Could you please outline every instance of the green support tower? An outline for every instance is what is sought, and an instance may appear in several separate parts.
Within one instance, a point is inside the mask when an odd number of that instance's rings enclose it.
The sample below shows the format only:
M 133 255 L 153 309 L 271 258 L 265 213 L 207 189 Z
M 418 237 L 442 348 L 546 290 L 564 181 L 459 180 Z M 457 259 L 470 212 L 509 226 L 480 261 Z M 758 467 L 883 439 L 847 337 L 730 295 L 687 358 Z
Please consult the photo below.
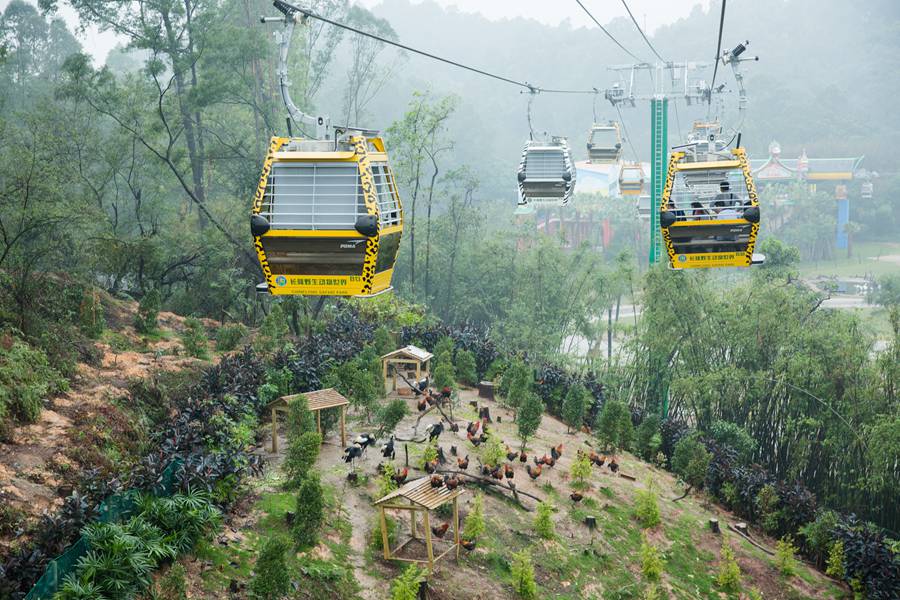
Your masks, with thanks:
M 659 219 L 661 200 L 666 178 L 668 139 L 667 140 L 668 99 L 663 95 L 657 95 L 651 101 L 651 178 L 650 239 L 649 262 L 652 266 L 660 260 L 662 251 L 662 243 Z

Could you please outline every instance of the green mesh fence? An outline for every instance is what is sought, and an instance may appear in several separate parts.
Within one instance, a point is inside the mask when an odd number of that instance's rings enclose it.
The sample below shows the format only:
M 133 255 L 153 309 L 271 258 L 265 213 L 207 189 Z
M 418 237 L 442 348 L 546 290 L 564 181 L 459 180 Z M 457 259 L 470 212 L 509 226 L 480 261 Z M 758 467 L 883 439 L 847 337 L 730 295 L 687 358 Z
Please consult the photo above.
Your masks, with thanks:
M 66 576 L 76 571 L 79 559 L 89 551 L 88 541 L 81 537 L 59 556 L 48 564 L 44 573 L 25 597 L 25 600 L 47 600 L 52 598 L 61 586 Z M 131 490 L 124 493 L 110 496 L 98 507 L 96 520 L 103 523 L 118 522 L 126 519 L 135 511 L 139 491 Z M 182 463 L 181 459 L 175 459 L 166 466 L 159 481 L 152 489 L 152 493 L 157 496 L 172 496 L 177 490 L 176 474 Z

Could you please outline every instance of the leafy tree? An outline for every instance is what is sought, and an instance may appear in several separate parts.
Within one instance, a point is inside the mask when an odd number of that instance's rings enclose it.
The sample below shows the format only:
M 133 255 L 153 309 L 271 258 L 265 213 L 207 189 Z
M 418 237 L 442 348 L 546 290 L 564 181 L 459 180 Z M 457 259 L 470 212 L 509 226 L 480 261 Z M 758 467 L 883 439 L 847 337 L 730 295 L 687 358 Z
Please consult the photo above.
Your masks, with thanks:
M 846 576 L 845 561 L 845 557 L 843 541 L 837 540 L 829 547 L 827 562 L 826 574 L 842 581 Z
M 398 488 L 399 486 L 393 477 L 397 473 L 392 463 L 385 463 L 382 472 L 379 476 L 377 481 L 378 487 L 378 498 L 382 498 Z
M 284 469 L 287 477 L 286 488 L 293 489 L 300 487 L 308 474 L 314 466 L 320 452 L 322 437 L 318 432 L 309 431 L 291 439 L 285 456 Z
M 255 566 L 253 578 L 250 583 L 250 590 L 254 598 L 261 600 L 278 600 L 286 596 L 290 590 L 290 579 L 285 557 L 288 550 L 288 544 L 280 538 L 272 537 L 266 540 Z
M 598 438 L 605 447 L 614 451 L 618 449 L 629 449 L 633 436 L 633 428 L 630 411 L 624 403 L 611 399 L 605 403 L 598 418 L 596 426 L 596 434 Z
M 281 349 L 286 345 L 290 330 L 287 323 L 287 319 L 281 304 L 277 303 L 273 305 L 260 326 L 253 344 L 254 349 L 258 352 L 265 354 L 273 353 Z
M 768 484 L 762 486 L 756 497 L 755 502 L 764 530 L 768 533 L 773 534 L 778 530 L 781 515 L 779 509 L 780 500 L 774 485 Z
M 435 356 L 437 362 L 444 360 L 448 361 L 452 363 L 453 361 L 455 350 L 455 344 L 452 338 L 448 336 L 442 336 L 435 346 L 433 353 Z
M 422 583 L 426 581 L 427 571 L 414 564 L 410 564 L 393 582 L 391 588 L 391 600 L 416 600 L 419 596 L 419 590 Z
M 396 349 L 396 344 L 390 331 L 386 326 L 382 325 L 375 330 L 373 340 L 373 344 L 377 353 L 382 356 Z
M 295 515 L 292 531 L 294 541 L 297 548 L 301 550 L 310 548 L 316 545 L 321 527 L 324 521 L 324 502 L 323 491 L 317 473 L 313 471 L 308 473 L 301 483 L 297 496 Z
M 787 535 L 776 542 L 775 564 L 779 572 L 786 577 L 797 575 L 798 565 L 796 557 L 797 549 L 793 542 L 792 536 Z
M 583 424 L 585 414 L 587 410 L 590 397 L 590 395 L 586 388 L 579 382 L 569 387 L 563 402 L 562 411 L 562 417 L 567 426 L 567 432 L 573 430 L 578 431 Z
M 378 438 L 388 432 L 393 432 L 405 416 L 409 414 L 409 409 L 407 403 L 401 399 L 393 399 L 382 405 L 378 409 L 375 416 L 375 421 L 379 428 Z
M 143 334 L 151 334 L 156 332 L 158 325 L 157 320 L 161 305 L 161 297 L 159 292 L 156 288 L 152 288 L 141 299 L 137 312 L 134 318 L 134 327 L 137 332 Z
M 887 307 L 900 305 L 900 275 L 896 274 L 885 274 L 879 278 L 877 287 L 871 295 L 871 301 L 876 304 Z
M 510 566 L 513 588 L 518 596 L 524 600 L 535 600 L 537 597 L 537 588 L 532 560 L 530 553 L 526 548 L 518 552 L 513 554 L 512 560 Z
M 230 352 L 237 348 L 240 343 L 247 336 L 247 329 L 242 323 L 232 323 L 224 325 L 217 330 L 216 335 L 216 349 L 221 352 Z
M 744 461 L 749 461 L 752 457 L 758 445 L 751 435 L 743 428 L 734 423 L 718 420 L 712 423 L 709 434 L 718 444 L 730 447 L 737 451 L 740 458 Z
M 532 391 L 528 391 L 522 398 L 519 410 L 517 421 L 519 437 L 522 439 L 522 450 L 524 450 L 530 437 L 536 433 L 542 421 L 543 416 L 544 406 L 539 396 Z
M 498 436 L 492 436 L 478 448 L 478 453 L 482 464 L 493 467 L 498 467 L 504 463 L 506 451 L 504 445 Z
M 552 503 L 548 501 L 542 501 L 537 504 L 536 514 L 533 525 L 536 533 L 543 539 L 553 539 L 555 536 L 555 524 L 553 518 L 554 507 Z
M 189 356 L 205 360 L 209 358 L 208 347 L 208 339 L 202 322 L 198 319 L 192 317 L 185 320 L 185 330 L 181 335 L 181 340 L 185 351 Z
M 481 493 L 476 493 L 474 497 L 471 509 L 465 517 L 463 529 L 463 539 L 471 541 L 476 541 L 485 531 L 485 527 L 483 497 Z
M 456 374 L 452 361 L 451 363 L 448 357 L 443 360 L 439 360 L 434 371 L 434 383 L 436 387 L 441 389 L 445 387 L 454 388 L 456 387 Z
M 702 488 L 704 483 L 712 456 L 707 450 L 697 435 L 691 435 L 683 438 L 676 444 L 674 454 L 672 458 L 672 468 L 688 485 L 698 488 Z
M 647 461 L 655 460 L 662 444 L 662 438 L 660 432 L 660 419 L 656 414 L 646 416 L 636 430 L 635 435 L 635 444 L 637 452 L 641 458 Z
M 457 379 L 463 384 L 471 386 L 478 383 L 477 367 L 475 357 L 473 353 L 464 349 L 459 349 L 456 354 L 456 360 L 455 367 Z
M 317 431 L 315 415 L 309 409 L 308 400 L 305 395 L 301 394 L 295 397 L 287 404 L 288 412 L 286 420 L 286 434 L 289 441 L 299 437 L 306 433 Z

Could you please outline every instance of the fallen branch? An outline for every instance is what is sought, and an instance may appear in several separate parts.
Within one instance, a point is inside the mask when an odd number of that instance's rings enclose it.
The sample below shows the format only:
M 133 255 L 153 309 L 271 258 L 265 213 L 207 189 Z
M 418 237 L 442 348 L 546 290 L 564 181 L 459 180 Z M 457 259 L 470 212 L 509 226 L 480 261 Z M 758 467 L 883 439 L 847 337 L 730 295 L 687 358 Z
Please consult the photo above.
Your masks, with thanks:
M 692 486 L 690 485 L 689 485 L 682 496 L 679 497 L 672 500 L 673 502 L 677 502 L 687 497 L 692 490 Z
M 763 551 L 768 555 L 773 556 L 774 552 L 763 546 L 751 538 L 746 534 L 742 532 L 729 523 L 729 529 L 730 529 L 757 548 Z
M 452 474 L 464 476 L 481 483 L 500 488 L 500 489 L 509 491 L 513 494 L 515 501 L 524 507 L 518 497 L 519 493 L 540 503 L 541 499 L 531 494 L 509 486 L 495 480 L 473 475 L 463 471 L 455 470 L 439 470 L 436 472 L 444 474 Z

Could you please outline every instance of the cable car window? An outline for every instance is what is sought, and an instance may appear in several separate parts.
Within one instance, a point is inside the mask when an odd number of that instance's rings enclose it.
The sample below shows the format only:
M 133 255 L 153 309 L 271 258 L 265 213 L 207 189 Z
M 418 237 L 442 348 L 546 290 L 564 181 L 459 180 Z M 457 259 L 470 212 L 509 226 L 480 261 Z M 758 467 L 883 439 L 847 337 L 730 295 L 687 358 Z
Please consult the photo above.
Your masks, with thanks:
M 375 271 L 379 273 L 383 272 L 393 267 L 399 248 L 402 233 L 398 232 L 382 235 L 380 239 Z
M 264 207 L 261 213 L 275 229 L 323 230 L 332 229 L 352 229 L 358 216 L 365 213 L 357 165 L 351 163 L 276 162 L 268 179 Z
M 529 149 L 527 155 L 526 169 L 525 171 L 527 179 L 559 179 L 566 170 L 565 159 L 563 149 Z
M 366 240 L 362 238 L 337 237 L 333 238 L 297 238 L 263 237 L 262 241 L 272 273 L 276 275 L 361 275 L 365 257 Z
M 591 143 L 595 146 L 609 148 L 614 148 L 617 143 L 619 142 L 616 130 L 612 128 L 605 128 L 603 129 L 594 129 L 591 133 Z
M 383 228 L 400 224 L 400 209 L 394 184 L 393 176 L 387 163 L 372 163 L 372 169 L 378 200 L 380 216 L 380 224 Z
M 741 169 L 710 169 L 712 170 L 680 171 L 676 175 L 671 194 L 671 199 L 677 221 L 706 221 L 735 219 L 740 218 L 741 211 L 737 208 L 750 204 L 750 198 Z

